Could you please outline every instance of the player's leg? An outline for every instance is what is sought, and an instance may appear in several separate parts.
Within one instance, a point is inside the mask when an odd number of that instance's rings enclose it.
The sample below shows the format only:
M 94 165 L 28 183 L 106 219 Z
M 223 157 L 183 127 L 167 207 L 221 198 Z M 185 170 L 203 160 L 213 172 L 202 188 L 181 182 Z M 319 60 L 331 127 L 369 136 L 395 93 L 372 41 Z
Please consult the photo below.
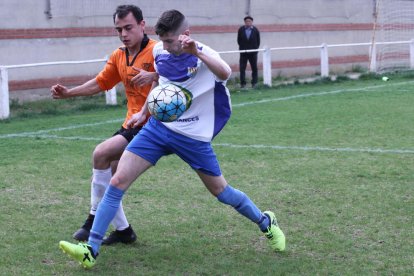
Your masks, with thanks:
M 120 205 L 123 195 L 137 177 L 152 165 L 152 163 L 129 151 L 124 151 L 124 153 L 121 157 L 116 173 L 111 179 L 111 183 L 105 193 L 98 207 L 87 244 L 80 243 L 78 244 L 74 244 L 64 241 L 59 241 L 59 247 L 72 258 L 80 262 L 83 267 L 90 268 L 94 266 L 105 234 L 111 222 L 115 216 Z
M 93 165 L 91 185 L 91 205 L 88 217 L 83 225 L 73 234 L 73 238 L 80 241 L 84 241 L 88 239 L 98 205 L 102 198 L 112 176 L 111 162 L 110 158 L 118 159 L 122 153 L 128 142 L 121 135 L 116 135 L 104 141 L 95 147 L 92 158 L 93 160 Z
M 111 223 L 112 223 L 115 228 L 115 230 L 110 233 L 109 236 L 104 238 L 103 243 L 105 245 L 109 245 L 121 242 L 127 244 L 136 241 L 137 237 L 134 231 L 128 221 L 125 215 L 123 208 L 122 201 L 119 208 L 119 209 Z M 119 143 L 120 147 L 114 149 L 113 155 L 110 154 L 110 159 L 113 159 L 110 163 L 111 170 L 113 176 L 115 173 L 118 165 L 119 159 L 123 151 L 127 145 L 136 135 L 140 131 L 141 127 L 128 129 L 122 128 L 115 133 L 113 137 L 123 137 L 125 140 L 127 142 L 121 145 L 121 139 L 119 139 Z M 104 156 L 106 152 L 110 152 L 107 149 L 103 148 L 101 149 Z M 99 158 L 99 152 L 97 152 L 97 159 L 101 160 L 105 160 L 105 157 Z M 109 179 L 106 186 L 108 187 L 110 179 Z M 106 163 L 100 165 L 106 166 Z M 117 156 L 116 152 L 120 152 Z
M 271 248 L 275 251 L 285 251 L 285 238 L 284 234 L 279 227 L 275 216 L 273 212 L 269 211 L 262 212 L 245 193 L 229 185 L 222 175 L 218 176 L 210 175 L 204 173 L 198 170 L 197 172 L 200 178 L 211 193 L 221 202 L 231 206 L 239 213 L 258 225 L 261 230 L 269 240 Z
M 88 242 L 89 245 L 93 248 L 93 252 L 98 253 L 101 244 L 103 236 L 121 201 L 124 193 L 136 178 L 151 166 L 156 164 L 159 159 L 170 152 L 166 147 L 168 143 L 168 135 L 157 127 L 158 122 L 150 120 L 134 139 L 130 142 L 120 159 L 116 173 L 111 180 L 111 184 L 106 191 L 104 197 L 99 205 Z
M 111 166 L 111 170 L 113 176 L 114 175 L 116 171 L 119 161 L 120 160 L 116 160 L 112 161 L 110 165 Z
M 210 143 L 196 140 L 177 134 L 171 132 L 169 135 L 171 144 L 174 152 L 195 170 L 206 187 L 220 202 L 231 206 L 239 213 L 258 225 L 269 239 L 272 247 L 276 251 L 283 251 L 285 248 L 285 238 L 283 233 L 277 225 L 276 219 L 273 213 L 269 212 L 262 213 L 259 209 L 245 193 L 230 186 L 223 176 L 215 153 Z
M 126 146 L 133 136 L 138 130 L 133 133 L 125 134 L 121 129 L 112 137 L 99 144 L 95 149 L 93 155 L 93 165 L 94 165 L 91 184 L 91 206 L 89 214 L 82 227 L 73 234 L 73 237 L 78 240 L 83 241 L 88 239 L 98 205 L 103 196 L 112 176 L 112 172 L 117 162 Z M 136 240 L 136 235 L 127 220 L 121 204 L 120 208 L 113 222 L 116 230 L 105 240 L 104 244 L 110 244 L 118 242 L 130 243 Z
M 247 61 L 248 61 L 246 53 L 240 53 L 239 65 L 240 75 L 240 83 L 241 87 L 244 87 L 246 84 L 245 73 L 247 65 Z
M 137 236 L 131 225 L 129 224 L 124 212 L 122 202 L 121 202 L 117 212 L 114 218 L 110 223 L 115 226 L 115 230 L 111 231 L 109 235 L 104 238 L 102 244 L 107 245 L 111 245 L 117 243 L 122 243 L 127 244 L 135 242 L 137 240 Z
M 116 173 L 111 179 L 111 183 L 105 193 L 98 207 L 89 238 L 88 244 L 74 244 L 63 241 L 59 243 L 60 248 L 74 259 L 80 261 L 82 265 L 90 268 L 95 265 L 95 261 L 105 233 L 119 206 L 125 192 L 135 179 L 147 169 L 156 163 L 161 156 L 170 153 L 164 148 L 168 140 L 166 136 L 163 136 L 151 121 L 151 119 L 140 132 L 129 144 L 120 159 Z
M 104 235 L 110 223 L 114 217 L 121 203 L 122 198 L 125 192 L 137 177 L 152 165 L 151 163 L 139 156 L 131 152 L 126 150 L 121 157 L 116 173 L 111 179 L 111 183 L 106 191 L 102 200 L 98 207 L 88 242 L 92 247 L 95 253 L 99 251 L 99 248 L 102 243 Z
M 204 184 L 209 191 L 221 202 L 225 204 L 229 205 L 233 207 L 241 214 L 249 219 L 253 222 L 257 223 L 262 230 L 265 230 L 269 223 L 268 218 L 264 215 L 262 213 L 246 194 L 239 190 L 234 188 L 227 183 L 223 175 L 216 176 L 207 174 L 197 170 L 197 173 Z

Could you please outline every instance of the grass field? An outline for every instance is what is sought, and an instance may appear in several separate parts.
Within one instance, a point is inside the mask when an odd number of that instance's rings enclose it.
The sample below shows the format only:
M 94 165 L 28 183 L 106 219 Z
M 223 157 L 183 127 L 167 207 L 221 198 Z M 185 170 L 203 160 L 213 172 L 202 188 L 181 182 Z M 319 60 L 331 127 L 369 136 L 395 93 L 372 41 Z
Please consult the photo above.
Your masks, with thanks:
M 389 82 L 371 79 L 284 86 L 245 91 L 232 90 L 233 114 L 227 126 L 213 143 L 225 176 L 231 184 L 247 193 L 262 210 L 274 210 L 287 238 L 287 252 L 275 255 L 256 226 L 211 196 L 188 166 L 176 157 L 170 156 L 163 159 L 132 186 L 124 198 L 124 209 L 138 236 L 138 241 L 132 245 L 103 246 L 97 265 L 92 272 L 85 271 L 57 248 L 60 240 L 71 240 L 71 235 L 83 222 L 89 209 L 91 154 L 95 145 L 112 134 L 120 125 L 125 112 L 123 106 L 105 107 L 101 96 L 88 99 L 12 106 L 13 119 L 0 122 L 0 222 L 0 275 L 181 275 L 414 275 L 414 76 L 393 76 Z

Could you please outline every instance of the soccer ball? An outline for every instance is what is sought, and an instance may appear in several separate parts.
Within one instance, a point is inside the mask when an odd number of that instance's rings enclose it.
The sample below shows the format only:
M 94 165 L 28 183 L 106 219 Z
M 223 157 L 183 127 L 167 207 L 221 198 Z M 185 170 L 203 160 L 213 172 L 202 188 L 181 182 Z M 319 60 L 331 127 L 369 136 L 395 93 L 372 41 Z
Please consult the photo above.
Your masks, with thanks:
M 150 114 L 158 120 L 164 122 L 171 122 L 177 120 L 186 110 L 191 102 L 191 98 L 186 94 L 182 88 L 170 83 L 168 84 L 158 86 L 153 89 L 148 96 L 148 107 Z

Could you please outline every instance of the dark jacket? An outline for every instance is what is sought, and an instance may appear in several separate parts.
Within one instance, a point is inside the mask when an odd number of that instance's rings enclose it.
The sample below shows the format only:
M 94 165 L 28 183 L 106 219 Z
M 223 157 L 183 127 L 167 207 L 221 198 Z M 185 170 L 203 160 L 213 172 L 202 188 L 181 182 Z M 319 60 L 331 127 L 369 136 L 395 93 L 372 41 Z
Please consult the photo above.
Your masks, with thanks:
M 247 39 L 245 32 L 245 26 L 241 26 L 238 31 L 237 41 L 239 46 L 239 50 L 258 49 L 260 45 L 260 33 L 258 29 L 254 26 L 252 26 L 253 28 L 249 39 Z

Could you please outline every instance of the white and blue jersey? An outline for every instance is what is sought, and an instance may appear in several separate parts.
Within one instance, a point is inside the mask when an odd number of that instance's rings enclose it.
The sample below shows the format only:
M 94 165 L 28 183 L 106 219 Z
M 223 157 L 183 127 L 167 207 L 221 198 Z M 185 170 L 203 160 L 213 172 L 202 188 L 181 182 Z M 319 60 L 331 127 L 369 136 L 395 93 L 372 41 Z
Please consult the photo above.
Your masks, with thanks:
M 176 56 L 163 49 L 163 44 L 160 42 L 154 46 L 153 52 L 155 63 L 155 68 L 159 76 L 159 84 L 173 83 L 186 89 L 192 93 L 192 103 L 189 109 L 177 120 L 173 122 L 163 123 L 168 129 L 183 135 L 200 141 L 209 142 L 220 132 L 230 117 L 231 113 L 231 105 L 230 94 L 226 86 L 226 80 L 219 80 L 208 68 L 204 63 L 195 56 L 187 53 Z M 201 43 L 197 42 L 198 49 L 208 55 L 219 57 L 218 53 L 209 47 Z

